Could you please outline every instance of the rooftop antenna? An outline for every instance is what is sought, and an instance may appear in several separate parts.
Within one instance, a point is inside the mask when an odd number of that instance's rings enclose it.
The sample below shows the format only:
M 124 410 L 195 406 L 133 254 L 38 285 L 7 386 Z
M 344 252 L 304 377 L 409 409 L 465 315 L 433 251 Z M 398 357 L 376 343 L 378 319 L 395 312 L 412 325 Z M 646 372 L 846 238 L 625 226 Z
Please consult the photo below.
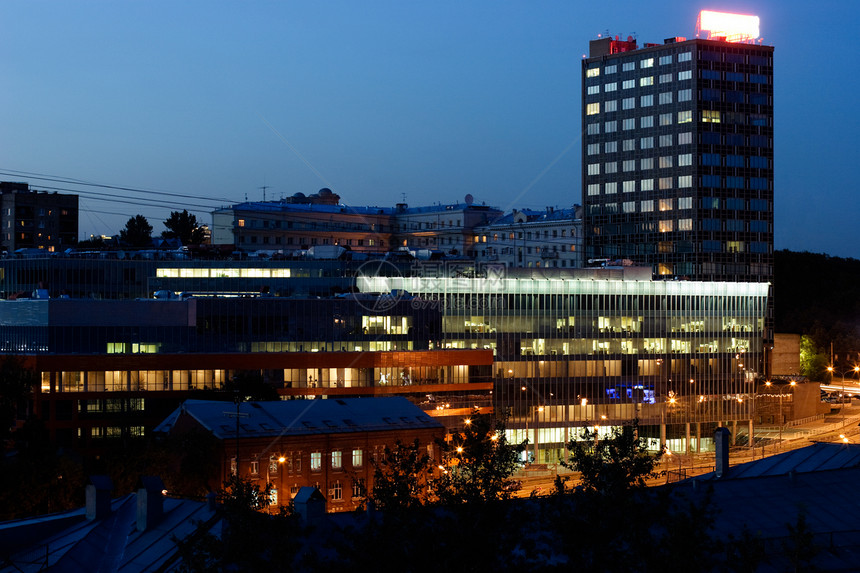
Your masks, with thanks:
M 270 188 L 270 186 L 264 185 L 258 188 L 263 190 L 263 202 L 267 201 L 266 200 L 266 189 Z
M 402 195 L 402 202 L 405 203 L 406 203 L 406 193 L 404 192 L 400 194 Z

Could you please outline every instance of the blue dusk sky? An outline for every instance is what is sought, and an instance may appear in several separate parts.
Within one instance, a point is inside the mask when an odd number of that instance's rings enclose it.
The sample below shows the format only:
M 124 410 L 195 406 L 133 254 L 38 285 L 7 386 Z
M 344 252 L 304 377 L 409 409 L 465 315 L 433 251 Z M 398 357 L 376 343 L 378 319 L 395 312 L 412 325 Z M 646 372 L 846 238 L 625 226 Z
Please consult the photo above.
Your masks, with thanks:
M 3 1 L 0 5 L 0 79 L 0 180 L 27 181 L 37 189 L 81 191 L 80 235 L 116 233 L 137 212 L 148 217 L 158 233 L 170 211 L 187 208 L 207 223 L 214 207 L 247 199 L 272 199 L 331 187 L 345 204 L 390 206 L 405 199 L 411 205 L 458 202 L 469 192 L 478 201 L 504 208 L 568 207 L 581 201 L 580 61 L 597 34 L 634 35 L 641 45 L 673 36 L 693 37 L 700 8 L 760 15 L 763 43 L 775 46 L 775 247 L 860 258 L 857 131 L 860 126 L 855 95 L 860 91 L 856 41 L 847 24 L 860 21 L 860 2 L 779 0 L 703 2 L 445 1 L 280 1 L 276 2 L 146 1 Z M 130 188 L 126 190 L 73 185 L 71 180 Z M 137 189 L 171 194 L 137 193 Z

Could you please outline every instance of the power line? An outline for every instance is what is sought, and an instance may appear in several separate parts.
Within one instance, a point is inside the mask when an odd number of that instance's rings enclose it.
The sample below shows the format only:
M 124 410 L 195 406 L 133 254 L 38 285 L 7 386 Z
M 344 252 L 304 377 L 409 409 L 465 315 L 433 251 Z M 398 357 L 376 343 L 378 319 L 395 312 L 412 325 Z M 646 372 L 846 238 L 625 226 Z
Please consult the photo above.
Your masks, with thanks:
M 97 183 L 89 182 L 67 177 L 6 169 L 0 168 L 0 175 L 16 177 L 23 175 L 33 179 L 83 186 L 117 190 L 154 195 L 180 197 L 180 198 L 205 200 L 215 202 L 221 204 L 226 203 L 231 204 L 237 202 L 233 199 L 201 196 L 175 193 L 130 187 Z

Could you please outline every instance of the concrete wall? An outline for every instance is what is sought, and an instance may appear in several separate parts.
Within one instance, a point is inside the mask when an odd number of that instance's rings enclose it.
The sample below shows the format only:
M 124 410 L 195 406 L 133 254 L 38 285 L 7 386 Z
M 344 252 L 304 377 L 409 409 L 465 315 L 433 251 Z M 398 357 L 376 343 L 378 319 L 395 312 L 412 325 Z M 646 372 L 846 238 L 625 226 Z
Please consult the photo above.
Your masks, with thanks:
M 774 336 L 774 346 L 772 354 L 772 369 L 771 371 L 773 376 L 786 375 L 795 375 L 800 373 L 800 335 L 796 334 L 784 334 L 776 333 Z

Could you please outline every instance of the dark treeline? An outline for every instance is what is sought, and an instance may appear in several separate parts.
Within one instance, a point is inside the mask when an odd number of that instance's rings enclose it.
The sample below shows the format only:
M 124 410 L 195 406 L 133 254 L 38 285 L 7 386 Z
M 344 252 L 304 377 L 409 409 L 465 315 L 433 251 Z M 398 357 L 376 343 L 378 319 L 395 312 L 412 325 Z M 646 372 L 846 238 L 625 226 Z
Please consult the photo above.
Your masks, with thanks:
M 806 335 L 829 361 L 831 342 L 837 359 L 836 366 L 841 369 L 848 369 L 860 362 L 860 271 L 860 260 L 813 253 L 782 250 L 774 253 L 774 295 L 776 332 Z

